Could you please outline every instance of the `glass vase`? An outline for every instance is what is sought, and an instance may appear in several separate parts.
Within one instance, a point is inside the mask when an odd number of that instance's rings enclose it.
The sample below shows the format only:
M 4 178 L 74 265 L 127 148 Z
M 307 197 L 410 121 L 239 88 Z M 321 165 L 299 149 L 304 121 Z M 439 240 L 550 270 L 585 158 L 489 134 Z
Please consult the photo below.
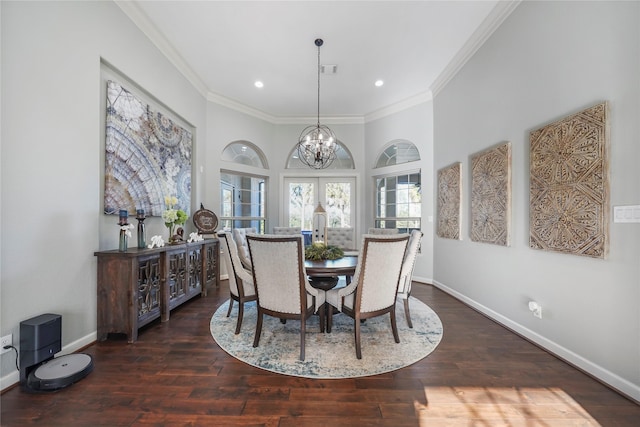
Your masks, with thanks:
M 146 233 L 144 221 L 144 217 L 143 219 L 138 218 L 137 235 L 137 247 L 140 248 L 145 248 L 146 246 L 146 237 L 145 233 Z
M 120 231 L 119 240 L 119 251 L 122 252 L 126 252 L 128 247 L 128 237 L 126 233 L 126 230 L 121 229 Z
M 173 239 L 174 233 L 175 224 L 171 224 L 168 226 L 169 230 L 169 234 L 168 243 L 171 244 L 173 243 Z

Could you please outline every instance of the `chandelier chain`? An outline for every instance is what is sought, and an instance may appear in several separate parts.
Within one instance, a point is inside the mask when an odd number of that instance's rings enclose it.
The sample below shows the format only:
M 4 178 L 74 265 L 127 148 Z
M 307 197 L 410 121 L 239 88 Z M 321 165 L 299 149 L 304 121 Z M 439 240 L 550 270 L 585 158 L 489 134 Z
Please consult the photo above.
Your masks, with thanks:
M 328 126 L 320 124 L 320 78 L 321 71 L 320 48 L 323 44 L 323 39 L 316 39 L 314 44 L 318 47 L 317 58 L 317 122 L 315 126 L 311 125 L 305 128 L 300 135 L 297 146 L 298 158 L 302 163 L 313 169 L 324 169 L 330 166 L 337 157 L 338 142 L 333 132 Z
M 316 43 L 318 48 L 317 57 L 317 125 L 319 128 L 320 124 L 320 119 L 319 121 L 320 113 L 320 72 L 321 68 L 320 61 L 320 48 L 322 44 L 322 43 L 318 44 Z

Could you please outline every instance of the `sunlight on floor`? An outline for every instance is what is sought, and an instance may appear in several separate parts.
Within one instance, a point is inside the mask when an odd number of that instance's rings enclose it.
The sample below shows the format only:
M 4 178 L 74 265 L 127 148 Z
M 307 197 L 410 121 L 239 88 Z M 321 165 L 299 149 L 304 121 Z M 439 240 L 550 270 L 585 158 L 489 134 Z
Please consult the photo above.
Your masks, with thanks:
M 414 402 L 415 410 L 420 422 L 420 426 L 449 426 L 453 425 L 480 426 L 520 425 L 535 426 L 599 426 L 600 424 L 593 418 L 570 396 L 559 388 L 512 388 L 490 387 L 425 387 L 425 405 L 419 402 Z

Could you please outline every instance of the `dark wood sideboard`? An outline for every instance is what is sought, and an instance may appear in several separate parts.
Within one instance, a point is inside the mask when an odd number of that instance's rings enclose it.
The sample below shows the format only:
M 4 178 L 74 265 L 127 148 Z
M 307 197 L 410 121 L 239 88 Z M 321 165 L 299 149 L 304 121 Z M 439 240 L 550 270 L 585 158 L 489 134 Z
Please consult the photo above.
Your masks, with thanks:
M 99 251 L 94 253 L 98 260 L 97 273 L 97 340 L 105 340 L 109 333 L 122 333 L 127 335 L 128 342 L 132 343 L 137 340 L 139 328 L 158 318 L 163 322 L 169 321 L 170 310 L 198 295 L 205 296 L 208 287 L 218 286 L 219 266 L 219 239 L 212 238 L 197 242 L 168 245 L 160 248 L 146 249 L 130 248 L 123 253 L 117 250 Z

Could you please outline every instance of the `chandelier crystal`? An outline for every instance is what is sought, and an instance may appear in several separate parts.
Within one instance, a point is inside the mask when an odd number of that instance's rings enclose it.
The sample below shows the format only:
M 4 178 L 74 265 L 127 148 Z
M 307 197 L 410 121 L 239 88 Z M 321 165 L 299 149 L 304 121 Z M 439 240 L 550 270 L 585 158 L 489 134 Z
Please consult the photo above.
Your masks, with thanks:
M 306 165 L 314 169 L 324 169 L 331 165 L 333 161 L 337 158 L 337 140 L 334 133 L 329 127 L 320 124 L 320 48 L 323 44 L 323 39 L 316 39 L 314 42 L 318 49 L 318 67 L 317 72 L 318 78 L 317 117 L 317 121 L 316 125 L 311 125 L 305 128 L 300 135 L 297 145 L 299 160 Z

